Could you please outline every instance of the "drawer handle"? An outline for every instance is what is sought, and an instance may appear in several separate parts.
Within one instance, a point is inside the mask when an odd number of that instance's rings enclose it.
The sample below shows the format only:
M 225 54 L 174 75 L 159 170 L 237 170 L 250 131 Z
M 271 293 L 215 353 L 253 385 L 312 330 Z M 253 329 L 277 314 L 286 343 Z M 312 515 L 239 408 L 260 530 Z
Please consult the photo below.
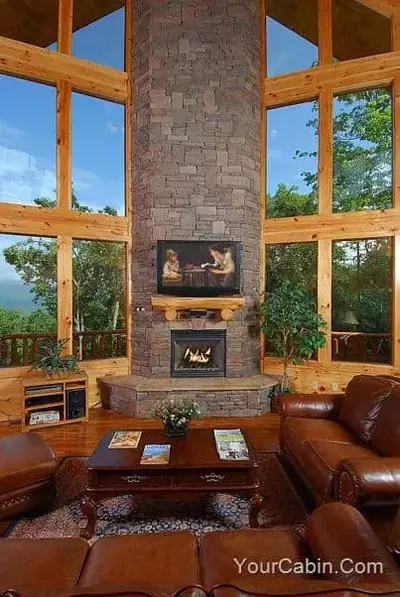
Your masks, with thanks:
M 123 481 L 124 481 L 127 483 L 137 483 L 135 484 L 141 483 L 141 482 L 146 480 L 148 477 L 144 475 L 127 475 L 121 477 Z
M 212 473 L 207 473 L 209 474 L 205 474 L 201 475 L 201 479 L 202 481 L 206 481 L 208 483 L 217 483 L 222 481 L 225 479 L 224 475 Z

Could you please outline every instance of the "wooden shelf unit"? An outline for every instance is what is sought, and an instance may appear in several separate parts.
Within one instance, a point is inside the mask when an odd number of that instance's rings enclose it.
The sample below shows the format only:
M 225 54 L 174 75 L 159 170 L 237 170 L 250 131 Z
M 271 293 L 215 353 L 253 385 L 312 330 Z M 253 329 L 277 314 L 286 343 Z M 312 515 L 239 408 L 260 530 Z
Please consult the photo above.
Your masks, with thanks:
M 63 376 L 61 377 L 48 377 L 41 374 L 33 375 L 22 380 L 22 430 L 31 430 L 45 428 L 52 426 L 69 424 L 88 420 L 88 402 L 87 377 L 84 372 Z M 84 415 L 80 416 L 72 417 L 68 411 L 69 392 L 83 390 Z M 34 413 L 46 412 L 53 409 L 60 413 L 60 420 L 47 423 L 33 424 L 29 423 L 31 414 Z M 31 403 L 36 400 L 36 404 Z
M 186 297 L 164 296 L 156 296 L 151 299 L 153 308 L 164 311 L 164 316 L 168 321 L 172 321 L 176 319 L 179 311 L 201 310 L 220 311 L 221 318 L 226 321 L 232 319 L 234 312 L 244 306 L 244 299 L 241 297 Z

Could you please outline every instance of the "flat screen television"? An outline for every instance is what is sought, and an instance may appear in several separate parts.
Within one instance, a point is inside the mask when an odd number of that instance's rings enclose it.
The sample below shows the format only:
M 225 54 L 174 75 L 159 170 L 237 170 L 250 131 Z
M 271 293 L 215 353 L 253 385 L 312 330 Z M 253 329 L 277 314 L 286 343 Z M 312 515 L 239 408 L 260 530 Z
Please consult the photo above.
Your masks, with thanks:
M 157 241 L 157 293 L 182 296 L 212 296 L 231 295 L 240 293 L 241 243 L 234 241 Z

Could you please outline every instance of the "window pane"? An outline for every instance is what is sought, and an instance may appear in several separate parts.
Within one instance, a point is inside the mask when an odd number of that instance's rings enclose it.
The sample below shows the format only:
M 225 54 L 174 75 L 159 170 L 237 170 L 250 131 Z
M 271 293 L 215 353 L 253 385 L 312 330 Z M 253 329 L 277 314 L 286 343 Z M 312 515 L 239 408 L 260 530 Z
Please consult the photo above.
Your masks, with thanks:
M 318 213 L 318 101 L 299 104 L 267 110 L 266 174 L 267 178 L 267 217 L 285 217 Z
M 365 362 L 391 363 L 391 330 L 392 246 L 391 239 L 385 238 L 344 241 L 334 241 L 333 247 L 332 336 L 332 360 Z
M 53 0 L 49 2 L 22 2 L 14 0 L 2 0 L 0 3 L 0 36 L 42 47 L 54 50 L 57 48 L 58 16 L 58 0 Z
M 285 297 L 287 296 L 288 306 L 289 310 L 291 300 L 290 293 L 287 289 L 288 285 L 294 289 L 300 290 L 304 295 L 304 300 L 308 303 L 310 302 L 315 305 L 315 312 L 317 309 L 317 271 L 318 247 L 316 242 L 306 242 L 302 243 L 278 244 L 267 245 L 266 250 L 266 294 L 279 292 L 280 289 L 284 289 Z M 275 354 L 273 347 L 267 345 L 266 352 L 271 355 Z
M 74 352 L 80 360 L 126 356 L 126 346 L 125 299 L 126 294 L 125 275 L 125 243 L 98 241 L 73 240 L 73 266 L 74 292 L 73 299 L 74 321 Z
M 124 70 L 125 66 L 125 0 L 114 0 L 106 3 L 107 7 L 97 0 L 90 0 L 80 1 L 74 0 L 74 14 L 72 54 L 78 57 L 118 69 Z
M 47 238 L 24 236 L 0 235 L 0 367 L 30 365 L 38 358 L 40 345 L 47 338 L 56 336 L 57 326 L 57 244 L 55 239 Z
M 387 89 L 381 88 L 338 96 L 334 100 L 333 191 L 333 211 L 339 212 L 389 208 L 392 206 L 392 148 L 393 124 L 391 91 Z
M 266 7 L 266 63 L 268 76 L 275 76 L 309 68 L 318 64 L 318 11 L 317 0 L 288 0 L 284 2 L 280 0 L 267 0 Z
M 391 51 L 391 28 L 390 19 L 371 9 L 356 0 L 334 0 L 333 5 L 333 54 L 335 59 L 341 61 L 359 58 L 389 52 Z
M 123 106 L 107 101 L 74 93 L 72 100 L 72 168 L 74 199 L 74 208 L 106 213 L 123 215 L 125 211 L 125 190 L 124 110 Z
M 56 147 L 56 90 L 48 86 L 3 75 L 0 76 L 0 201 L 25 204 L 48 205 L 54 207 L 56 182 L 55 177 Z

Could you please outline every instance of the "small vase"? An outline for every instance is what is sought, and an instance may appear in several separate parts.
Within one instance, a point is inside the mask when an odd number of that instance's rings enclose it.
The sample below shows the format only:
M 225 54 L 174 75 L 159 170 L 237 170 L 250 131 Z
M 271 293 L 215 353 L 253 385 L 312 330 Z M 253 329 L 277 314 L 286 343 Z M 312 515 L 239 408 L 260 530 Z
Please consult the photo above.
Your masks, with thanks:
M 182 425 L 177 426 L 166 423 L 165 425 L 164 423 L 164 430 L 167 436 L 170 437 L 184 436 L 186 435 L 188 431 L 188 427 L 189 423 Z

